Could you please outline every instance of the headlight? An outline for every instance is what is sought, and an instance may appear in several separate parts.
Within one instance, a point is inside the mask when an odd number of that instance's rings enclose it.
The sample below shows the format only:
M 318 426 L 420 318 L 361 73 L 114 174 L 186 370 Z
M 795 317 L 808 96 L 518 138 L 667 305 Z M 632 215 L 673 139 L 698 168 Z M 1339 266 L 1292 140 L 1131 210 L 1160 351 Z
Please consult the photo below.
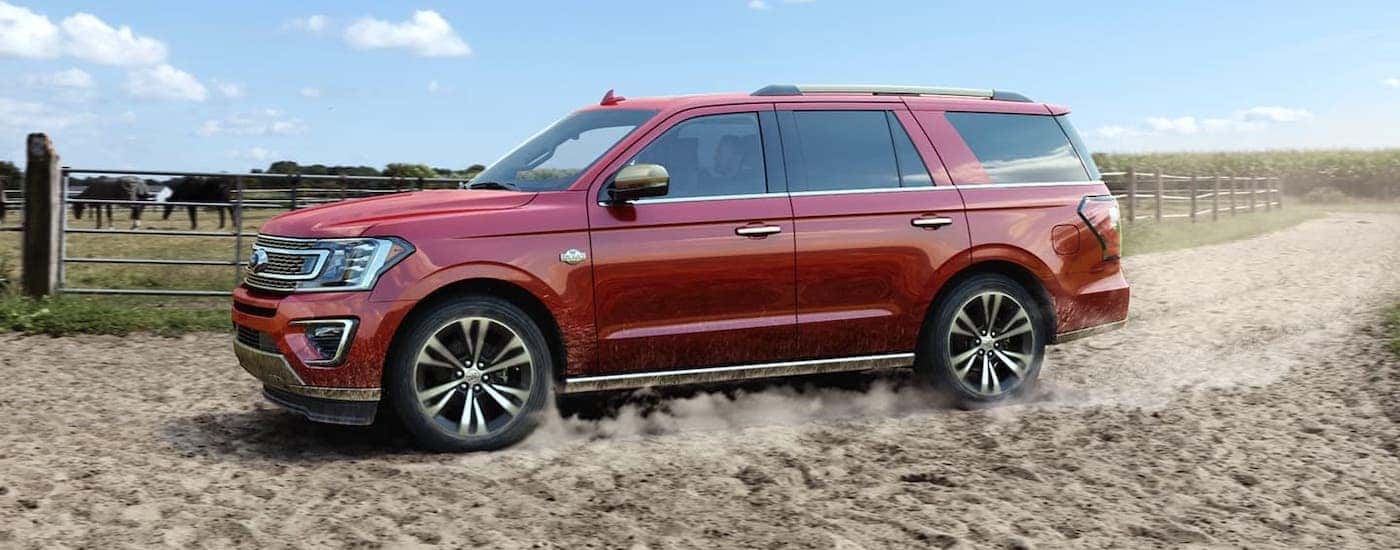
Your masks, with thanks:
M 381 274 L 413 252 L 413 247 L 404 241 L 392 238 L 359 238 L 355 239 L 336 239 L 320 240 L 313 242 L 310 249 L 324 254 L 324 261 L 320 269 L 313 277 L 297 283 L 296 291 L 347 291 L 368 290 L 372 288 Z

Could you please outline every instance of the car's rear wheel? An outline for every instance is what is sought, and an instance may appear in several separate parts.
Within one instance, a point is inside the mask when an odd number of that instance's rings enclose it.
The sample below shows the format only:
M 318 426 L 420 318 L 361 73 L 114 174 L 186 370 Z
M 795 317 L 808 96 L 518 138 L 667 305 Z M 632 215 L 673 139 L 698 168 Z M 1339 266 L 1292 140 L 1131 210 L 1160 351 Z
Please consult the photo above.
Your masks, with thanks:
M 516 443 L 531 433 L 551 392 L 551 357 L 541 331 L 528 315 L 509 302 L 488 296 L 470 296 L 438 303 L 408 320 L 406 331 L 386 364 L 386 391 L 395 413 L 420 446 L 436 451 L 469 451 L 497 449 Z
M 916 366 L 922 378 L 932 383 L 963 407 L 980 407 L 1002 402 L 1024 394 L 1033 388 L 1039 374 L 1047 338 L 1044 313 L 1032 295 L 1013 279 L 997 274 L 978 274 L 961 281 L 937 304 L 924 333 L 925 340 Z

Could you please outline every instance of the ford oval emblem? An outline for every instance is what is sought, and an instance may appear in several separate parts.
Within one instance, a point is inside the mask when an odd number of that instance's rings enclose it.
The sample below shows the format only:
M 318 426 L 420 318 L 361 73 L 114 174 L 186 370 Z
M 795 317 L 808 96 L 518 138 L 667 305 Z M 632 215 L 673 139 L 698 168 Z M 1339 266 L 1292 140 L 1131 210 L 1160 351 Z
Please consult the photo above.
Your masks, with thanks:
M 261 272 L 267 268 L 269 260 L 269 257 L 266 251 L 262 249 L 254 249 L 251 255 L 248 263 L 248 267 L 251 272 L 256 273 Z

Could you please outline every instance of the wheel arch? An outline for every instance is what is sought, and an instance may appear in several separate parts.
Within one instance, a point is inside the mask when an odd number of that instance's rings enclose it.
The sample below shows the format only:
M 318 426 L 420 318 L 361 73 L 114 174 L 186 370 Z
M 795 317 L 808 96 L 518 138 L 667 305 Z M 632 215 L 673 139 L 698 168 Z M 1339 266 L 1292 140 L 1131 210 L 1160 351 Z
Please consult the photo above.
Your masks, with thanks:
M 558 321 L 542 299 L 522 286 L 507 280 L 488 277 L 471 277 L 444 284 L 419 299 L 405 315 L 403 320 L 395 330 L 386 358 L 394 356 L 395 349 L 400 345 L 409 319 L 437 303 L 468 295 L 484 295 L 502 299 L 520 308 L 535 322 L 545 336 L 552 362 L 554 381 L 558 382 L 563 379 L 567 362 L 565 342 Z
M 973 262 L 950 277 L 939 289 L 931 301 L 925 314 L 916 351 L 919 356 L 923 356 L 924 347 L 929 340 L 927 332 L 931 325 L 930 320 L 937 308 L 952 290 L 963 281 L 979 274 L 996 274 L 1008 277 L 1019 284 L 1029 292 L 1036 301 L 1036 305 L 1040 307 L 1046 324 L 1047 342 L 1053 342 L 1058 323 L 1054 300 L 1044 280 L 1036 274 L 1033 269 L 1016 261 L 1002 257 L 983 259 L 977 259 L 975 255 Z

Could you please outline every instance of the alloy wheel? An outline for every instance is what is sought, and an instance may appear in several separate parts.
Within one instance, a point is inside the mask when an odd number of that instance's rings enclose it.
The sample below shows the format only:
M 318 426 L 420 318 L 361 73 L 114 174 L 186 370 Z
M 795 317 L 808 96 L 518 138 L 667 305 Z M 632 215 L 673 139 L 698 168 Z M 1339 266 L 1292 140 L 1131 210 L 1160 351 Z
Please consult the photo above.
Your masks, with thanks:
M 947 358 L 955 379 L 966 390 L 987 397 L 999 396 L 1015 390 L 1023 383 L 1033 363 L 1036 327 L 1024 307 L 1010 295 L 999 291 L 987 291 L 975 295 L 959 306 L 947 335 Z
M 486 317 L 466 317 L 444 324 L 428 339 L 417 355 L 414 365 L 415 395 L 421 412 L 443 430 L 462 438 L 478 438 L 500 433 L 522 416 L 534 383 L 531 354 L 519 334 L 505 323 Z

